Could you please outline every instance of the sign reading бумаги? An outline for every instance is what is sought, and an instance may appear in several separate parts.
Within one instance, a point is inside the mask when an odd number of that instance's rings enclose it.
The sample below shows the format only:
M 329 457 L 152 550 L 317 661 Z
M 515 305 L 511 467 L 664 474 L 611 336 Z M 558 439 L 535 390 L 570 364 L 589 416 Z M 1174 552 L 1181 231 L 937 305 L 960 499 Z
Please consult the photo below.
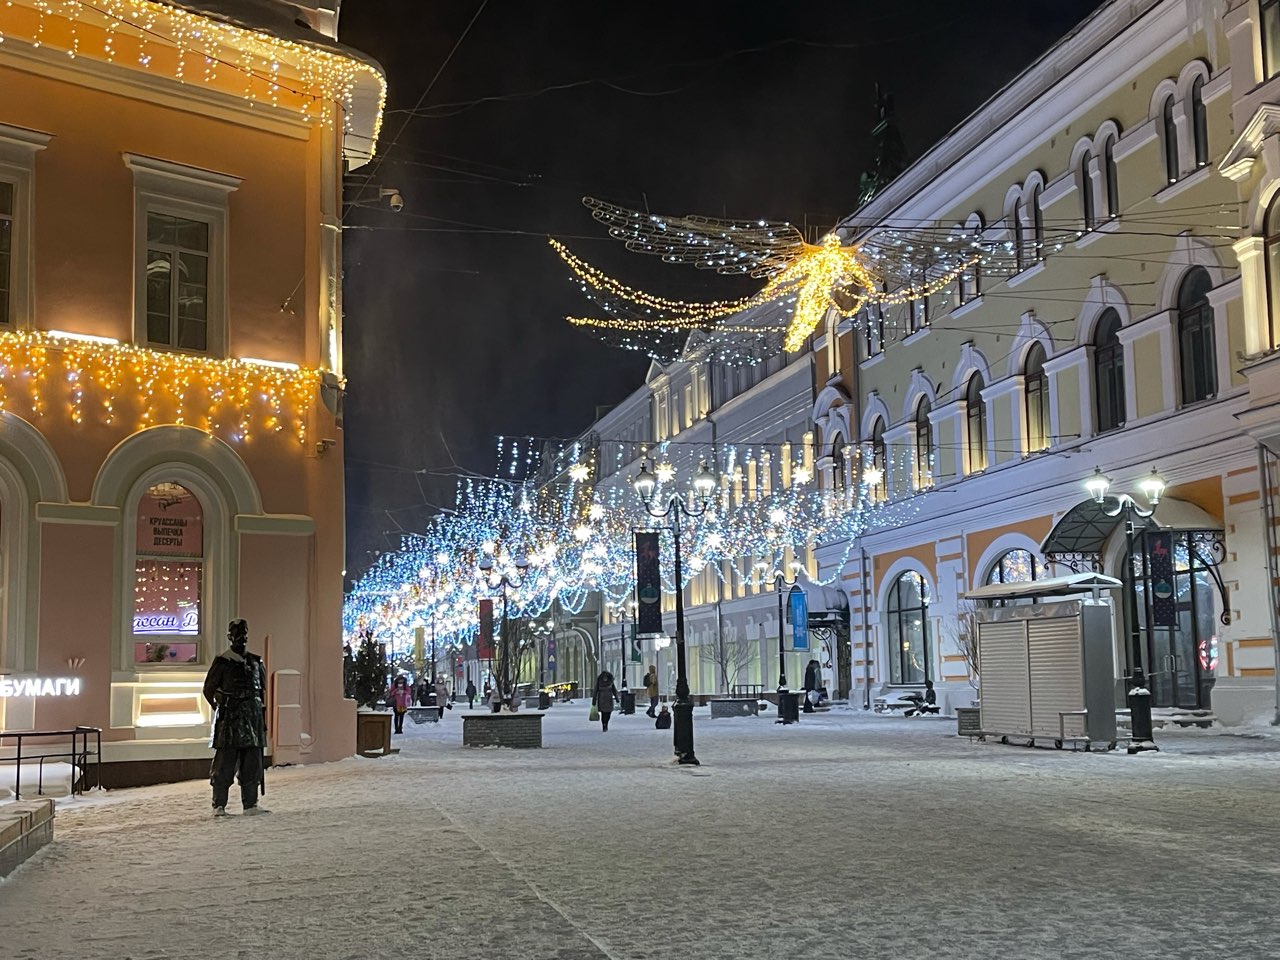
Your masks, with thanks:
M 23 678 L 14 678 L 0 675 L 0 698 L 20 697 L 73 696 L 81 694 L 81 679 L 64 677 L 52 678 L 31 677 Z

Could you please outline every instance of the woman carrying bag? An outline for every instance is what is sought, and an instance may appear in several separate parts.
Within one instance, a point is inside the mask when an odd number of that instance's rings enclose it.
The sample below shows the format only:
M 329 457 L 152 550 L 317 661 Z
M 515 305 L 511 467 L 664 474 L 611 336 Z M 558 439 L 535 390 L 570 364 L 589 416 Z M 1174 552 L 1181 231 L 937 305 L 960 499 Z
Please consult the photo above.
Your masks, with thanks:
M 614 703 L 619 701 L 619 696 L 614 684 L 614 676 L 606 670 L 600 673 L 596 681 L 591 712 L 589 719 L 593 721 L 598 718 L 602 725 L 602 732 L 607 731 Z

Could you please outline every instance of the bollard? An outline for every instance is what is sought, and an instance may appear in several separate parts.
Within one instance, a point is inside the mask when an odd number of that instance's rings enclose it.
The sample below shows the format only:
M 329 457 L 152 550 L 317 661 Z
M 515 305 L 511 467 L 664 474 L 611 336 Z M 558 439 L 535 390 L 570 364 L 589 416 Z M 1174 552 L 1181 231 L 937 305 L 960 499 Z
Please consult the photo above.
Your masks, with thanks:
M 1151 704 L 1151 694 L 1145 685 L 1143 673 L 1140 667 L 1135 669 L 1131 680 L 1132 684 L 1127 695 L 1127 701 L 1130 712 L 1131 732 L 1128 754 L 1133 754 L 1144 751 L 1158 751 L 1158 746 L 1154 743 Z

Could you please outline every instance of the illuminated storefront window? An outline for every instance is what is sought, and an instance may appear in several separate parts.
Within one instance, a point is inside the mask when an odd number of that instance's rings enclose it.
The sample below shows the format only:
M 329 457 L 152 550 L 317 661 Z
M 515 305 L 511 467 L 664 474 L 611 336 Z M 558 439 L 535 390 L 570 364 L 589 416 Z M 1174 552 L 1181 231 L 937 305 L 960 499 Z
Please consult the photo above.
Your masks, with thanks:
M 198 663 L 204 566 L 203 516 L 199 500 L 180 484 L 165 482 L 150 487 L 138 506 L 134 604 L 132 628 L 135 663 Z

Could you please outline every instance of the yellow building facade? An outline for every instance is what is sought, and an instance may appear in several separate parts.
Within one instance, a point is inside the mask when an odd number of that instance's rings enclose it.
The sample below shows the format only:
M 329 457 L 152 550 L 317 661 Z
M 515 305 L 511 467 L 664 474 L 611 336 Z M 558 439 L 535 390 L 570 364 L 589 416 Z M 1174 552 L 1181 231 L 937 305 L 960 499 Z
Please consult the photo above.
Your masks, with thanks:
M 926 153 L 840 228 L 847 242 L 867 237 L 865 224 L 925 225 L 999 246 L 1017 266 L 987 277 L 979 265 L 932 298 L 830 322 L 814 341 L 819 389 L 814 410 L 826 482 L 866 483 L 879 498 L 909 502 L 906 522 L 867 532 L 839 574 L 851 595 L 855 697 L 868 705 L 934 681 L 944 705 L 965 705 L 975 695 L 962 637 L 972 587 L 1089 570 L 1122 577 L 1131 616 L 1117 617 L 1116 682 L 1142 668 L 1159 707 L 1213 713 L 1229 724 L 1271 714 L 1275 687 L 1275 563 L 1266 442 L 1276 436 L 1275 330 L 1267 274 L 1274 224 L 1267 218 L 1280 170 L 1271 129 L 1280 90 L 1265 27 L 1280 11 L 1257 0 L 1219 6 L 1160 0 L 1105 5 Z M 1175 617 L 1157 613 L 1147 531 L 1171 535 Z M 1167 486 L 1151 522 L 1138 517 L 1130 539 L 1115 495 L 1128 493 L 1145 513 L 1141 482 L 1155 469 Z M 1113 482 L 1101 508 L 1083 487 L 1097 468 Z M 846 545 L 826 545 L 819 557 L 839 555 Z

